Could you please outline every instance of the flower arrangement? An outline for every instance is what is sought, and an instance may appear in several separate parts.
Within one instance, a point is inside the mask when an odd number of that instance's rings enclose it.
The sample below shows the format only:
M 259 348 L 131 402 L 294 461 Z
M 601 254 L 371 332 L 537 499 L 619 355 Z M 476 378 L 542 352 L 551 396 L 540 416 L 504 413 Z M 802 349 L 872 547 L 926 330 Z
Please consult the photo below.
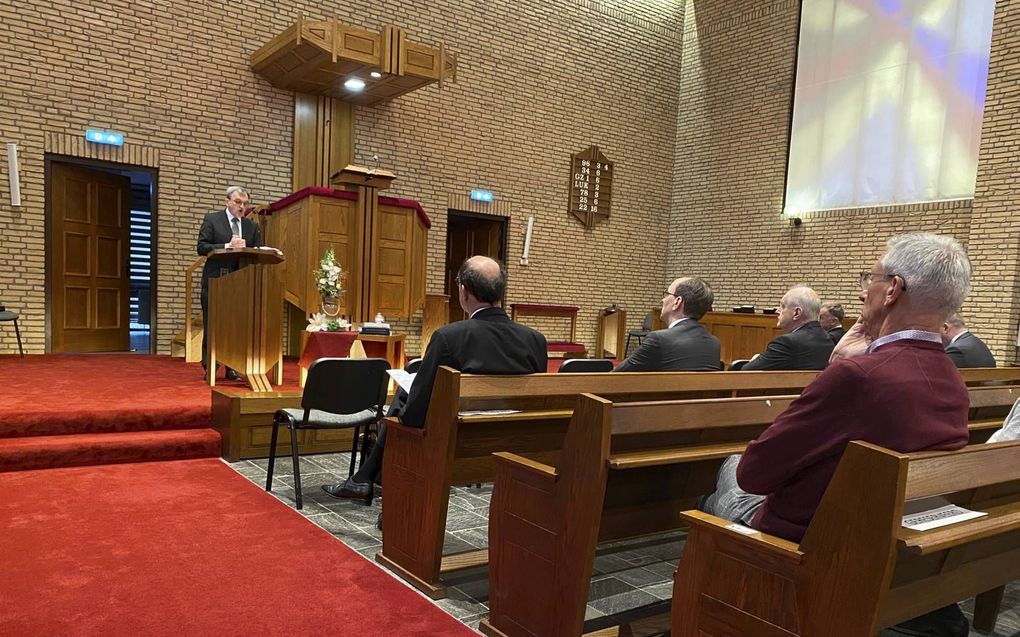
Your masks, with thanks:
M 323 256 L 319 263 L 319 267 L 315 272 L 317 290 L 323 298 L 339 298 L 343 295 L 345 291 L 342 285 L 342 281 L 344 274 L 343 270 L 336 261 L 334 250 L 331 246 Z
M 328 316 L 324 313 L 320 312 L 312 315 L 309 319 L 309 323 L 306 329 L 309 332 L 317 332 L 324 331 L 328 332 L 345 331 L 350 328 L 351 323 L 343 318 L 337 318 Z

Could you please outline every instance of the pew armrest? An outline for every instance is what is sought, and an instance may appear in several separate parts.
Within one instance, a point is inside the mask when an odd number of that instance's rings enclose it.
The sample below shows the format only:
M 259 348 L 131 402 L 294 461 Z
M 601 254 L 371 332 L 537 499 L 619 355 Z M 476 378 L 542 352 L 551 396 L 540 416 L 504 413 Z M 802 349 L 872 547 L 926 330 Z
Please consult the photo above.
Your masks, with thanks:
M 799 545 L 784 539 L 757 531 L 748 532 L 747 527 L 743 527 L 740 531 L 733 529 L 738 525 L 729 521 L 701 511 L 693 510 L 680 513 L 682 517 L 692 530 L 696 528 L 714 534 L 723 534 L 730 540 L 751 549 L 764 552 L 785 562 L 791 566 L 800 564 L 804 556 L 799 549 Z
M 426 428 L 411 427 L 403 424 L 395 417 L 385 417 L 383 420 L 387 427 L 398 430 L 409 436 L 421 439 L 425 437 L 426 433 Z
M 546 464 L 531 460 L 527 458 L 513 453 L 503 452 L 497 452 L 492 455 L 494 455 L 497 467 L 509 469 L 513 471 L 523 471 L 535 477 L 553 482 L 558 479 L 558 474 L 555 468 Z

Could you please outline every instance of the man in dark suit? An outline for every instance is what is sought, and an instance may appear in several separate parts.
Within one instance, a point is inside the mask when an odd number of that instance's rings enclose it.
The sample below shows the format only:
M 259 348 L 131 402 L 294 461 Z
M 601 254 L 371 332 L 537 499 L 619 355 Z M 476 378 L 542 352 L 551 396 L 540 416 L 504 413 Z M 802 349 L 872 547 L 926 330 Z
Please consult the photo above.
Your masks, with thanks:
M 987 347 L 978 337 L 966 329 L 966 324 L 959 313 L 953 313 L 942 326 L 942 338 L 946 352 L 953 361 L 957 368 L 996 367 L 996 360 Z
M 205 256 L 217 249 L 233 249 L 260 246 L 260 232 L 257 224 L 244 216 L 248 208 L 249 194 L 244 188 L 233 186 L 226 190 L 225 209 L 206 215 L 199 231 L 197 249 L 198 255 Z M 209 306 L 209 280 L 237 270 L 239 266 L 239 259 L 218 259 L 206 261 L 203 269 L 201 287 L 201 303 L 203 318 L 202 367 L 206 369 L 208 356 L 207 345 Z M 233 370 L 227 367 L 226 376 L 227 380 L 237 380 L 241 377 Z
M 685 277 L 674 280 L 668 288 L 662 300 L 661 318 L 668 328 L 648 333 L 635 352 L 613 371 L 621 372 L 658 371 L 712 371 L 720 369 L 720 344 L 717 338 L 708 332 L 698 321 L 712 306 L 714 298 L 712 291 L 706 282 L 696 277 Z
M 842 322 L 845 317 L 845 310 L 841 304 L 829 303 L 823 303 L 820 310 L 819 318 L 819 322 L 821 326 L 828 334 L 834 345 L 838 343 L 846 331 L 842 326 Z
M 441 327 L 433 333 L 405 404 L 397 397 L 387 415 L 398 416 L 403 424 L 415 427 L 424 427 L 437 369 L 444 364 L 466 373 L 483 374 L 519 374 L 547 372 L 547 346 L 545 337 L 535 330 L 511 320 L 500 306 L 506 287 L 506 271 L 503 265 L 489 257 L 475 256 L 464 261 L 457 276 L 459 304 L 470 318 Z M 386 432 L 384 427 L 370 456 L 353 476 L 340 484 L 322 486 L 326 492 L 336 497 L 359 499 L 371 504 L 374 483 L 380 480 Z
M 826 367 L 834 346 L 833 342 L 818 321 L 821 302 L 814 290 L 805 286 L 797 286 L 789 290 L 781 299 L 777 323 L 786 333 L 771 340 L 764 352 L 745 364 L 742 370 L 820 370 Z

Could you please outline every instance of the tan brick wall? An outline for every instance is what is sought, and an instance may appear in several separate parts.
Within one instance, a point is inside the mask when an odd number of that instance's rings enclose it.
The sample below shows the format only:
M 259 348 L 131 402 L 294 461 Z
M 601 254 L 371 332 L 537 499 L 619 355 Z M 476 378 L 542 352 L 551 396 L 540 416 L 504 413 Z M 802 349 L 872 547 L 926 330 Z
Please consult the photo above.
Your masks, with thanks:
M 814 213 L 803 217 L 803 225 L 795 229 L 782 214 L 796 56 L 799 3 L 793 0 L 766 0 L 738 5 L 724 0 L 690 1 L 686 3 L 677 140 L 670 218 L 668 272 L 705 275 L 715 290 L 717 310 L 740 304 L 774 306 L 787 288 L 799 282 L 813 286 L 825 299 L 843 303 L 853 316 L 859 311 L 857 274 L 870 267 L 890 235 L 909 230 L 925 230 L 950 234 L 968 246 L 976 269 L 974 295 L 965 310 L 975 333 L 992 338 L 999 361 L 1013 360 L 1013 348 L 1005 342 L 1016 335 L 1018 243 L 1015 225 L 1008 222 L 1017 182 L 1016 140 L 1020 131 L 1020 97 L 1017 93 L 1017 8 L 998 2 L 976 200 Z M 1009 323 L 1003 323 L 1002 307 L 1013 308 Z
M 683 10 L 682 1 L 639 0 L 622 4 L 590 0 L 465 3 L 453 0 L 422 2 L 281 3 L 247 0 L 232 3 L 93 1 L 79 3 L 32 0 L 0 8 L 0 36 L 6 44 L 0 56 L 0 141 L 20 143 L 23 207 L 12 209 L 5 177 L 0 185 L 0 261 L 7 266 L 0 275 L 0 299 L 23 312 L 28 347 L 35 353 L 44 351 L 44 134 L 81 135 L 85 128 L 110 128 L 125 133 L 128 144 L 159 151 L 157 337 L 160 352 L 168 351 L 170 338 L 183 324 L 183 272 L 194 259 L 195 236 L 202 216 L 222 203 L 222 189 L 233 182 L 249 186 L 257 203 L 275 199 L 289 191 L 293 98 L 254 76 L 246 60 L 256 48 L 294 21 L 299 11 L 316 20 L 337 13 L 343 22 L 375 29 L 388 22 L 407 28 L 410 39 L 445 46 L 459 57 L 458 82 L 424 90 L 356 113 L 356 156 L 363 163 L 374 154 L 399 176 L 391 194 L 419 199 L 435 222 L 429 238 L 429 291 L 442 291 L 447 202 L 475 187 L 487 187 L 511 207 L 509 300 L 567 303 L 582 306 L 579 338 L 593 345 L 597 309 L 614 302 L 629 308 L 638 323 L 643 309 L 656 302 L 665 276 L 663 259 L 671 183 L 680 64 L 678 52 Z M 589 232 L 566 215 L 569 156 L 595 143 L 616 163 L 612 219 Z M 518 265 L 528 215 L 536 218 L 529 267 Z M 406 324 L 415 350 L 420 317 Z M 0 351 L 10 351 L 14 336 L 1 331 Z

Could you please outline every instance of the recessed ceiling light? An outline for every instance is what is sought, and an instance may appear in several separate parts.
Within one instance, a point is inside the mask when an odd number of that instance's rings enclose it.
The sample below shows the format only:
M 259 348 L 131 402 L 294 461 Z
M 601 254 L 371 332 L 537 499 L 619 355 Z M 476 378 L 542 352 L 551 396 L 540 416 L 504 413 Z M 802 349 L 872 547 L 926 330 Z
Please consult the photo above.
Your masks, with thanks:
M 370 76 L 374 79 L 379 79 L 383 76 L 382 75 L 379 71 L 374 71 L 370 73 Z
M 365 86 L 365 82 L 358 78 L 351 78 L 344 82 L 344 87 L 353 92 L 357 92 L 363 90 Z

